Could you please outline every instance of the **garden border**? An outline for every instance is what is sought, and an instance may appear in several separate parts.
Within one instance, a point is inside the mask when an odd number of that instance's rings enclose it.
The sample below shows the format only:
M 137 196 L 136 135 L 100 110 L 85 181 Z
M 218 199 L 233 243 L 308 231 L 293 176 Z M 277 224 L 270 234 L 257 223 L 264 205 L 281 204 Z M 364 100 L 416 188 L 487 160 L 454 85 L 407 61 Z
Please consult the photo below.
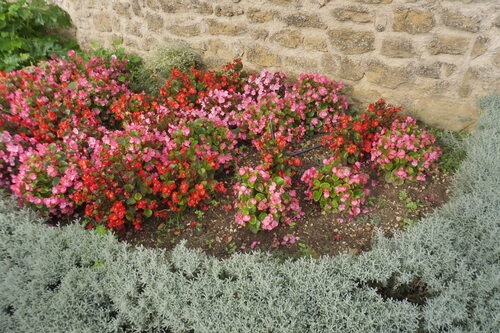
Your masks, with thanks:
M 267 253 L 239 254 L 223 261 L 178 245 L 170 254 L 159 250 L 139 248 L 134 250 L 109 235 L 99 236 L 76 223 L 63 228 L 52 228 L 32 221 L 41 221 L 31 210 L 16 208 L 12 199 L 0 200 L 0 326 L 6 332 L 417 332 L 494 332 L 500 325 L 500 250 L 498 244 L 500 229 L 498 210 L 500 206 L 500 94 L 480 100 L 480 105 L 484 111 L 475 133 L 468 140 L 467 157 L 454 177 L 452 199 L 436 213 L 424 219 L 415 227 L 390 239 L 379 237 L 373 250 L 359 256 L 343 255 L 334 258 L 304 259 L 279 263 Z

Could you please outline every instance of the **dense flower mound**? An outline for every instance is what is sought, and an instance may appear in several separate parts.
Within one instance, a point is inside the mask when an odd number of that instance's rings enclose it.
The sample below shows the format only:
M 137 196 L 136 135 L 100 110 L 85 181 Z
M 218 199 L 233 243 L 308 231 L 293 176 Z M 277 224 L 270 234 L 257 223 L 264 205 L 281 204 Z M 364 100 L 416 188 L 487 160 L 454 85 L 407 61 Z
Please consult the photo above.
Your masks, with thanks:
M 332 158 L 327 160 L 320 170 L 310 169 L 301 177 L 308 185 L 307 195 L 318 202 L 326 210 L 345 211 L 358 215 L 368 191 L 363 188 L 368 179 L 359 170 L 359 162 L 369 158 L 382 171 L 403 179 L 420 179 L 433 171 L 440 151 L 432 145 L 434 139 L 410 120 L 401 120 L 396 114 L 400 110 L 380 100 L 361 115 L 350 114 L 343 90 L 343 84 L 318 74 L 301 74 L 295 83 L 288 82 L 286 74 L 266 71 L 256 74 L 245 73 L 238 59 L 216 71 L 174 70 L 157 97 L 131 92 L 128 87 L 127 61 L 121 61 L 114 57 L 95 57 L 85 61 L 70 50 L 66 59 L 55 58 L 24 70 L 0 74 L 0 185 L 8 188 L 23 202 L 46 216 L 79 215 L 88 228 L 103 226 L 117 230 L 130 226 L 139 229 L 150 216 L 162 217 L 191 208 L 202 209 L 220 193 L 227 193 L 226 180 L 233 176 L 239 181 L 234 188 L 237 223 L 254 231 L 275 229 L 279 224 L 290 224 L 302 215 L 295 187 L 297 169 L 301 159 L 287 155 L 294 145 L 312 134 L 324 134 L 323 143 L 332 150 Z M 256 167 L 233 168 L 240 155 L 240 147 L 251 144 L 257 148 L 260 160 Z M 401 149 L 407 150 L 402 160 Z
M 113 58 L 94 57 L 85 63 L 82 58 L 77 58 L 74 52 L 70 51 L 67 61 L 59 58 L 45 62 L 38 66 L 34 66 L 24 70 L 0 74 L 0 110 L 3 116 L 1 125 L 26 134 L 41 142 L 52 142 L 65 136 L 74 128 L 91 133 L 98 132 L 100 126 L 114 126 L 113 118 L 108 108 L 119 96 L 129 93 L 126 83 L 128 75 L 126 71 L 125 63 Z
M 323 128 L 326 134 L 322 139 L 322 144 L 328 147 L 335 154 L 333 155 L 345 162 L 354 163 L 359 160 L 369 157 L 376 134 L 390 126 L 393 120 L 397 118 L 401 107 L 397 108 L 387 103 L 382 98 L 375 103 L 369 106 L 367 112 L 360 115 L 350 115 L 342 114 L 334 124 L 328 124 Z
M 361 213 L 361 206 L 365 203 L 369 190 L 363 187 L 368 183 L 368 176 L 359 171 L 360 166 L 359 161 L 352 167 L 342 165 L 337 158 L 333 157 L 323 161 L 323 166 L 321 169 L 311 168 L 305 171 L 300 179 L 308 185 L 306 194 L 310 199 L 320 203 L 321 207 L 326 211 L 332 211 L 341 212 L 346 211 L 355 216 Z
M 435 145 L 435 137 L 426 131 L 421 131 L 415 120 L 410 117 L 400 119 L 395 119 L 390 128 L 385 128 L 375 136 L 372 149 L 371 156 L 372 165 L 384 174 L 387 181 L 392 181 L 401 182 L 407 179 L 425 181 L 427 175 L 433 174 L 438 172 L 438 168 L 436 163 L 441 154 L 441 148 Z
M 236 206 L 238 210 L 236 217 L 236 222 L 241 225 L 255 232 L 262 230 L 271 230 L 277 227 L 279 223 L 289 224 L 303 215 L 297 199 L 295 190 L 290 190 L 292 183 L 291 177 L 285 176 L 278 176 L 266 170 L 261 166 L 254 168 L 245 167 L 238 170 L 238 178 L 239 182 L 235 185 L 235 190 L 237 197 Z
M 0 187 L 7 187 L 11 185 L 11 179 L 12 175 L 16 175 L 18 172 L 18 168 L 20 164 L 20 157 L 28 150 L 32 148 L 36 145 L 36 140 L 25 135 L 16 134 L 12 135 L 7 131 L 2 131 L 0 134 Z

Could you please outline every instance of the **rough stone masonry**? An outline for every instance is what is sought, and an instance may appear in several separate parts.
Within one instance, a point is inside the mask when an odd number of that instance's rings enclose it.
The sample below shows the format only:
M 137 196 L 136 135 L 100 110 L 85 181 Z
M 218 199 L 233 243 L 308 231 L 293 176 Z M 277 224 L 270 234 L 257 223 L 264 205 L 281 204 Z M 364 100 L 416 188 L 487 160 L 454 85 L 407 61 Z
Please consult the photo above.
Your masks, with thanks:
M 237 57 L 241 58 L 248 69 L 255 70 L 266 68 L 296 74 L 303 72 L 318 72 L 346 83 L 353 106 L 361 110 L 382 96 L 394 104 L 403 105 L 405 109 L 428 124 L 454 130 L 470 129 L 479 115 L 476 102 L 479 97 L 495 92 L 500 92 L 500 3 L 496 0 L 227 0 L 213 1 L 207 0 L 50 0 L 67 11 L 72 17 L 78 41 L 83 45 L 94 42 L 109 48 L 115 40 L 121 40 L 128 51 L 146 56 L 157 45 L 179 39 L 184 40 L 201 53 L 208 64 L 214 66 Z

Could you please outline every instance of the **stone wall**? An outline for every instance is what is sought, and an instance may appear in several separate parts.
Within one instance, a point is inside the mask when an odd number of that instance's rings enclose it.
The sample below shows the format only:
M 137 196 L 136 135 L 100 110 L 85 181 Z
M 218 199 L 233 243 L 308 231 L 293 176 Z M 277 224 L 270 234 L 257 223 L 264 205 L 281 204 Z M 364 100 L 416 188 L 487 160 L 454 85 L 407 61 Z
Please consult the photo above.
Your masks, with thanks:
M 82 45 L 93 42 L 109 47 L 115 39 L 121 40 L 128 51 L 144 55 L 154 49 L 156 45 L 178 39 L 185 40 L 202 54 L 206 62 L 213 66 L 236 57 L 242 58 L 247 68 L 253 70 L 267 68 L 296 74 L 300 72 L 319 72 L 346 83 L 354 106 L 361 108 L 383 96 L 391 103 L 402 105 L 427 123 L 454 130 L 470 127 L 478 117 L 477 98 L 492 92 L 500 92 L 500 3 L 496 0 L 456 0 L 452 1 L 406 0 L 193 0 L 51 0 L 70 13 L 76 28 L 77 37 Z

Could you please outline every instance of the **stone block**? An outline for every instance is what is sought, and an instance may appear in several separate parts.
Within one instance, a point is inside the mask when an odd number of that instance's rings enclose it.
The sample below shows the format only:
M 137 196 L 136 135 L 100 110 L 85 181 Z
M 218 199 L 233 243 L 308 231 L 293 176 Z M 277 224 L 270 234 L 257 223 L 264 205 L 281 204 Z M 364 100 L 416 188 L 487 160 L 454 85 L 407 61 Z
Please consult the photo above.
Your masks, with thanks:
M 431 55 L 443 54 L 460 55 L 464 54 L 468 48 L 469 42 L 469 38 L 457 36 L 437 36 L 432 39 L 428 45 L 428 50 Z
M 289 48 L 295 48 L 301 44 L 303 39 L 303 37 L 299 30 L 293 29 L 285 29 L 277 32 L 271 36 L 270 40 L 277 43 L 282 46 Z
M 256 30 L 252 30 L 250 33 L 251 38 L 255 40 L 264 40 L 268 37 L 269 33 L 267 30 L 263 29 L 254 29 Z
M 200 25 L 198 24 L 194 24 L 190 25 L 185 25 L 181 26 L 177 25 L 173 26 L 169 29 L 169 32 L 175 35 L 182 37 L 189 37 L 196 36 L 200 34 Z
M 300 13 L 292 14 L 282 17 L 281 20 L 287 24 L 293 26 L 303 28 L 319 28 L 321 29 L 326 28 L 326 25 L 322 22 L 318 16 L 304 14 Z
M 349 7 L 344 7 L 333 9 L 331 13 L 337 20 L 342 21 L 350 21 L 358 23 L 367 23 L 372 21 L 370 13 L 367 9 L 359 7 L 347 6 Z
M 311 50 L 320 51 L 326 51 L 327 49 L 327 39 L 322 37 L 308 36 L 304 36 L 303 43 L 304 48 Z
M 252 9 L 247 10 L 246 15 L 249 21 L 253 23 L 264 23 L 273 20 L 275 14 L 271 11 L 267 11 L 254 8 L 250 8 Z
M 223 22 L 218 21 L 214 19 L 207 19 L 203 21 L 206 23 L 208 29 L 208 33 L 214 35 L 237 35 L 242 33 L 246 31 L 246 27 L 241 25 L 236 25 L 231 23 Z
M 403 84 L 412 82 L 413 76 L 412 78 L 411 70 L 406 66 L 397 67 L 389 66 L 378 61 L 373 61 L 368 64 L 367 74 L 367 80 L 372 83 L 379 85 L 379 86 L 393 89 L 397 88 Z
M 382 41 L 382 45 L 380 51 L 382 55 L 393 58 L 410 58 L 416 56 L 417 54 L 414 48 L 411 40 L 402 38 L 387 38 Z
M 275 67 L 280 66 L 281 63 L 279 55 L 265 47 L 255 44 L 257 45 L 252 45 L 248 47 L 246 54 L 247 61 L 260 66 L 267 67 Z
M 242 8 L 230 6 L 221 6 L 217 5 L 214 9 L 214 14 L 217 16 L 221 16 L 230 17 L 242 15 L 244 14 L 244 12 Z
M 162 30 L 164 26 L 163 18 L 160 16 L 156 14 L 148 14 L 144 17 L 147 24 L 149 32 L 150 31 L 158 32 Z
M 488 37 L 482 36 L 478 36 L 475 41 L 471 52 L 471 58 L 474 59 L 482 55 L 486 52 L 488 48 L 488 44 L 490 40 Z
M 341 51 L 346 54 L 360 54 L 368 52 L 374 50 L 374 46 L 375 36 L 372 31 L 360 31 L 349 29 L 337 29 L 328 31 L 328 36 L 329 34 L 331 44 L 337 49 Z
M 416 9 L 404 9 L 400 10 L 395 10 L 394 15 L 393 30 L 400 32 L 406 32 L 411 34 L 424 33 L 431 31 L 435 25 L 434 15 L 432 13 L 423 11 Z
M 478 17 L 474 17 L 466 16 L 458 12 L 452 12 L 449 11 L 442 13 L 441 18 L 444 25 L 452 28 L 464 31 L 473 32 L 479 32 L 480 28 L 481 19 Z
M 108 14 L 102 13 L 100 13 L 95 16 L 93 20 L 94 26 L 98 32 L 111 32 L 112 30 L 112 24 Z

